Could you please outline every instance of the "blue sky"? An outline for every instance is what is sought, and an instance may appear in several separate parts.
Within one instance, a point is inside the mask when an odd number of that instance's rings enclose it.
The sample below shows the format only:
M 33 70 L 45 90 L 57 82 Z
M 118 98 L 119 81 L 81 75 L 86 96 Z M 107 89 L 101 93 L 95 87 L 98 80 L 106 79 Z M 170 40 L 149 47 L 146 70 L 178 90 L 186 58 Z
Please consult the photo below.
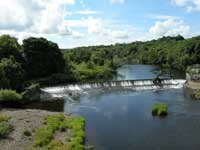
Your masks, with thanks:
M 17 37 L 21 43 L 24 38 L 32 36 L 41 37 L 41 36 L 58 43 L 61 48 L 67 48 L 80 46 L 121 43 L 142 40 L 142 41 L 147 40 L 156 39 L 163 36 L 175 36 L 180 34 L 186 37 L 186 38 L 198 35 L 200 34 L 200 0 L 28 0 L 8 0 L 0 2 L 0 34 L 10 34 Z

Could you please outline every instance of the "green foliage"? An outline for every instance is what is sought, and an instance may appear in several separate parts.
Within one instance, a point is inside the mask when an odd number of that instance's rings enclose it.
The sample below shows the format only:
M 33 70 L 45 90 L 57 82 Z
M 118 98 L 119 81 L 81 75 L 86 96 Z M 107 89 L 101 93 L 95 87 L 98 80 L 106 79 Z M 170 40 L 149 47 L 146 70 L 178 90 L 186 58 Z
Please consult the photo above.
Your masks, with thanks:
M 9 122 L 8 122 L 10 118 L 6 116 L 2 115 L 0 115 L 0 140 L 2 138 L 6 138 L 7 135 L 12 131 L 12 127 Z
M 195 92 L 193 97 L 195 97 L 193 98 L 199 100 L 200 98 L 200 91 L 196 91 L 198 92 Z
M 0 92 L 0 103 L 1 101 L 4 102 L 19 102 L 23 99 L 22 98 L 21 94 L 19 94 L 15 91 L 6 89 L 4 90 L 1 89 Z
M 11 132 L 12 128 L 12 126 L 7 122 L 0 122 L 0 138 L 6 138 L 7 135 Z
M 28 78 L 37 78 L 46 77 L 52 74 L 58 73 L 62 73 L 64 70 L 64 59 L 62 54 L 57 44 L 54 43 L 43 38 L 36 38 L 30 37 L 32 38 L 25 39 L 23 42 L 23 48 L 26 59 L 27 68 L 26 69 L 28 74 Z
M 0 115 L 0 122 L 8 122 L 10 118 L 10 117 L 4 115 Z
M 25 83 L 24 82 L 28 79 L 48 77 L 53 74 L 62 73 L 64 72 L 65 61 L 61 52 L 58 46 L 54 43 L 43 38 L 29 38 L 24 40 L 22 47 L 17 41 L 17 39 L 8 35 L 2 35 L 0 38 L 0 89 L 11 89 L 16 90 L 20 92 L 24 90 Z
M 6 75 L 6 73 L 4 69 L 4 67 L 0 62 L 0 87 L 3 88 L 9 88 L 9 82 L 10 82 Z
M 0 81 L 1 81 L 0 88 L 11 88 L 16 90 L 20 90 L 23 82 L 24 80 L 24 70 L 22 68 L 21 64 L 15 61 L 15 59 L 12 55 L 9 59 L 7 58 L 3 58 L 0 63 L 0 76 L 2 76 L 2 79 Z
M 83 150 L 84 148 L 83 143 L 84 145 L 84 136 L 85 138 L 84 131 L 84 119 L 81 117 L 67 117 L 67 118 L 62 114 L 58 114 L 60 115 L 54 115 L 45 117 L 44 120 L 44 127 L 38 129 L 35 134 L 33 148 L 38 148 L 38 147 L 46 149 L 44 148 L 46 148 L 50 150 Z M 65 135 L 68 136 L 65 143 L 59 140 L 53 139 L 53 136 L 56 131 L 65 132 L 67 128 L 68 129 L 70 130 L 70 135 Z
M 97 46 L 81 47 L 73 49 L 67 50 L 66 49 L 65 54 L 72 63 L 75 64 L 75 70 L 80 73 L 80 80 L 90 78 L 96 77 L 94 69 L 99 66 L 104 66 L 110 69 L 110 73 L 113 75 L 112 71 L 117 67 L 123 64 L 137 63 L 144 64 L 152 64 L 166 66 L 177 69 L 182 70 L 186 69 L 186 66 L 191 64 L 200 63 L 200 37 L 196 37 L 188 39 L 184 39 L 181 35 L 174 37 L 165 37 L 155 40 L 144 42 L 135 42 L 127 44 L 118 44 L 107 46 Z M 92 68 L 87 66 L 91 66 L 92 63 Z M 103 75 L 102 79 L 105 77 Z M 90 69 L 89 71 L 86 69 Z
M 159 104 L 154 104 L 153 108 L 152 109 L 152 115 L 155 116 L 159 116 L 160 117 L 168 115 L 167 114 L 168 107 L 167 104 L 161 104 L 157 103 Z
M 50 144 L 48 146 L 48 150 L 69 150 L 68 146 L 65 145 L 61 142 L 63 141 L 57 140 L 52 140 Z
M 74 67 L 76 71 L 77 76 L 76 76 L 78 81 L 96 81 L 96 80 L 100 81 L 112 79 L 113 75 L 116 72 L 110 68 L 109 67 L 105 65 L 106 66 L 96 66 L 92 64 L 87 64 L 83 62 L 83 63 L 75 65 L 74 66 Z
M 42 128 L 40 128 L 36 131 L 34 139 L 34 146 L 40 146 L 40 147 L 48 145 L 52 139 L 53 135 L 53 131 L 50 129 L 46 127 Z
M 62 53 L 57 44 L 42 38 L 34 38 L 32 37 L 24 40 L 22 47 L 17 41 L 17 39 L 7 35 L 2 35 L 0 38 L 0 88 L 5 89 L 13 89 L 19 92 L 23 91 L 26 80 L 32 80 L 39 82 L 43 85 L 50 83 L 51 84 L 56 84 L 65 82 L 70 83 L 74 82 L 93 81 L 103 81 L 112 79 L 116 72 L 116 68 L 124 64 L 153 64 L 181 70 L 185 70 L 188 65 L 200 63 L 200 36 L 188 39 L 185 39 L 181 36 L 171 37 L 165 37 L 155 40 L 144 42 L 135 42 L 127 44 L 118 44 L 106 46 L 97 46 L 81 47 L 73 49 L 63 50 Z
M 17 61 L 18 62 L 22 63 L 23 62 L 23 58 L 21 54 L 21 47 L 17 41 L 17 39 L 8 35 L 4 35 L 0 36 L 0 60 L 4 58 L 10 58 L 12 55 Z
M 23 134 L 28 137 L 33 135 L 32 134 L 28 129 L 27 131 L 27 129 L 23 131 Z

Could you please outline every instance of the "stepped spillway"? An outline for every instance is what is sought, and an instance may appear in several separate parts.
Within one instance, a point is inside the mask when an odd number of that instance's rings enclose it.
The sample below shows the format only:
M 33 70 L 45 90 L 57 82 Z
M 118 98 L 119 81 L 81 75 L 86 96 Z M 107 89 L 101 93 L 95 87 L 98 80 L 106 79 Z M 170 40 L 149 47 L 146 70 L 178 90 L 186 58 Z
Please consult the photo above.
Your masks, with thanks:
M 50 94 L 54 97 L 60 97 L 68 95 L 71 93 L 81 93 L 89 91 L 97 90 L 102 89 L 111 89 L 118 88 L 123 89 L 142 90 L 160 89 L 173 88 L 181 88 L 184 86 L 185 80 L 179 79 L 175 80 L 169 79 L 163 79 L 160 81 L 160 85 L 155 84 L 153 80 L 129 80 L 115 81 L 103 82 L 99 82 L 80 84 L 62 85 L 63 86 L 48 87 L 40 89 L 42 90 L 42 91 Z

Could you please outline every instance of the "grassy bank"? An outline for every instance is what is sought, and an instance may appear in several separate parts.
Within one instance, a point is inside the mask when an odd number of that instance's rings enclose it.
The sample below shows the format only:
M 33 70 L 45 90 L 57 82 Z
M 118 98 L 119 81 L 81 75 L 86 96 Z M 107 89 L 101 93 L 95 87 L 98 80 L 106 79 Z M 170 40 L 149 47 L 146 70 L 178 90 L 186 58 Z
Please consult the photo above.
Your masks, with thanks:
M 5 150 L 9 150 L 15 148 L 15 150 L 56 150 L 84 150 L 84 141 L 85 137 L 84 128 L 85 121 L 82 117 L 76 116 L 65 115 L 61 113 L 45 111 L 41 110 L 2 110 L 0 117 L 0 134 L 4 139 L 0 138 L 0 142 L 1 148 Z M 5 124 L 9 124 L 9 126 L 5 126 Z M 3 125 L 1 126 L 2 121 Z

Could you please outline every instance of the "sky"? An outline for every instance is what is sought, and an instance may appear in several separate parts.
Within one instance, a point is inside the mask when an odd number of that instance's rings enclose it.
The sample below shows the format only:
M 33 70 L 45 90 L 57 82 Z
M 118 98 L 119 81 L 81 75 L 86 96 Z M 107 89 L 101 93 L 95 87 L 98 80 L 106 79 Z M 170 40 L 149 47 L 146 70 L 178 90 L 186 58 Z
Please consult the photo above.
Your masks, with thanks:
M 17 37 L 20 43 L 22 43 L 23 39 L 30 37 L 44 37 L 57 43 L 60 48 L 69 48 L 92 45 L 105 45 L 119 43 L 127 43 L 135 41 L 144 41 L 159 38 L 165 36 L 172 36 L 181 35 L 187 38 L 200 35 L 200 0 L 5 0 L 0 2 L 0 34 L 9 34 L 12 36 Z

